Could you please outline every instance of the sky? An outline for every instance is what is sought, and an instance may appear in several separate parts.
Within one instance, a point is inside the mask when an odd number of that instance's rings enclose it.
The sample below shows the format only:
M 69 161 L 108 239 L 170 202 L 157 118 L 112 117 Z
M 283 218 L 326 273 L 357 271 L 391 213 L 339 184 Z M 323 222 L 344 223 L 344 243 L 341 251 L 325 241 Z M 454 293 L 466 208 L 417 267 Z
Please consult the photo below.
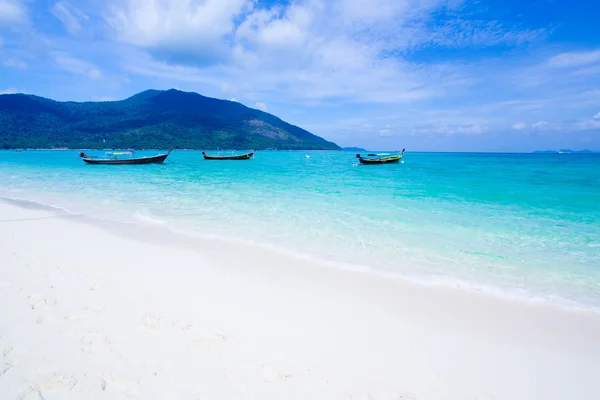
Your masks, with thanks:
M 239 102 L 250 107 L 261 109 L 344 146 L 357 146 L 372 149 L 402 149 L 429 151 L 530 151 L 538 149 L 600 149 L 600 2 L 596 0 L 297 0 L 0 0 L 0 93 L 28 93 L 63 101 L 102 101 L 123 99 L 147 89 L 177 89 Z

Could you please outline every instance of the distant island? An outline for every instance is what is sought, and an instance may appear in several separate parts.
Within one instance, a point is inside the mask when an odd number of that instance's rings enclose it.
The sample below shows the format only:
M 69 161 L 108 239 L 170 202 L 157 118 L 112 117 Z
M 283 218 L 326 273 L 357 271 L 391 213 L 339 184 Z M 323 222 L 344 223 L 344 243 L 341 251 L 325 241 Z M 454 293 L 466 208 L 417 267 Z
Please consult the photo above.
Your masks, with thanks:
M 124 100 L 95 102 L 60 102 L 32 95 L 18 94 L 0 95 L 0 148 L 9 149 L 32 148 L 113 149 L 120 148 L 153 149 L 170 147 L 192 149 L 243 149 L 314 150 L 340 150 L 339 146 L 294 125 L 288 123 L 271 114 L 247 107 L 237 102 L 206 97 L 196 93 L 173 90 L 147 90 Z
M 586 149 L 577 151 L 569 149 L 562 149 L 558 150 L 537 150 L 532 153 L 539 154 L 598 154 L 598 152 L 596 152 Z

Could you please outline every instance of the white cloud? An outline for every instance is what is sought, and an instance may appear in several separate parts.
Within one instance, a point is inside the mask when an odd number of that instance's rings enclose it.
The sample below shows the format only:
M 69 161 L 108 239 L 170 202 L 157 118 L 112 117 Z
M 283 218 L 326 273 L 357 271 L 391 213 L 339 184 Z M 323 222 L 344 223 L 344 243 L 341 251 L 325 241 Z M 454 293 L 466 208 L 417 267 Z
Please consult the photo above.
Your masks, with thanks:
M 65 71 L 87 76 L 88 77 L 95 80 L 100 79 L 104 76 L 103 75 L 99 68 L 92 64 L 88 62 L 71 56 L 65 53 L 61 52 L 54 52 L 51 54 L 57 67 Z
M 92 79 L 101 79 L 103 76 L 100 70 L 95 68 L 92 68 L 87 71 L 87 76 Z
M 236 30 L 236 36 L 238 40 L 245 41 L 251 45 L 260 45 L 275 48 L 284 48 L 290 46 L 296 47 L 302 45 L 307 40 L 310 27 L 314 17 L 314 10 L 306 6 L 292 4 L 286 9 L 282 17 L 279 17 L 280 10 L 276 8 L 269 10 L 259 10 L 250 14 Z
M 229 56 L 224 37 L 233 33 L 234 27 L 234 19 L 254 3 L 249 0 L 207 0 L 200 2 L 193 0 L 167 1 L 156 0 L 115 0 L 110 5 L 106 20 L 113 29 L 117 39 L 148 50 L 158 58 L 176 62 L 203 64 L 207 65 L 223 61 Z
M 92 97 L 94 101 L 98 101 L 103 102 L 113 101 L 118 100 L 112 96 L 94 96 Z
M 598 112 L 598 113 L 594 115 L 593 119 L 597 121 L 600 121 L 600 112 Z
M 582 131 L 596 129 L 600 129 L 600 119 L 596 120 L 596 119 L 592 120 L 582 121 L 577 122 L 574 126 L 570 127 L 571 129 L 582 130 Z
M 403 0 L 390 1 L 386 0 L 370 0 L 367 6 L 363 0 L 338 0 L 335 5 L 344 18 L 349 21 L 352 22 L 368 20 L 374 20 L 393 19 L 400 11 L 408 12 L 411 5 L 409 1 Z M 431 1 L 426 1 L 422 3 L 432 3 Z M 443 1 L 437 1 L 433 3 L 441 3 Z
M 197 67 L 176 65 L 156 61 L 138 52 L 128 55 L 124 64 L 128 71 L 136 74 L 199 84 L 207 84 L 219 89 L 222 97 L 251 98 L 257 100 L 276 96 L 281 101 L 307 102 L 336 100 L 340 102 L 388 103 L 416 101 L 442 95 L 445 89 L 455 79 L 460 76 L 460 72 L 449 66 L 414 66 L 398 60 L 380 59 L 373 50 L 346 39 L 337 41 L 323 41 L 313 48 L 308 46 L 290 47 L 285 57 L 278 51 L 271 51 L 264 48 L 257 49 L 256 53 L 248 50 L 249 55 L 260 54 L 257 64 L 236 63 L 228 65 L 201 68 Z
M 267 105 L 263 102 L 257 102 L 256 104 L 255 102 L 254 108 L 265 112 L 267 111 Z
M 75 35 L 81 32 L 82 28 L 80 21 L 81 20 L 87 21 L 90 18 L 80 10 L 69 5 L 63 2 L 56 2 L 51 8 L 52 14 L 62 22 L 67 30 L 70 34 Z
M 526 128 L 527 126 L 527 124 L 523 122 L 519 122 L 519 123 L 514 124 L 512 128 L 515 130 L 522 130 Z
M 487 131 L 489 127 L 479 124 L 464 124 L 460 125 L 434 124 L 428 124 L 424 126 L 418 126 L 411 131 L 411 136 L 422 135 L 444 135 L 448 136 L 459 135 L 468 136 L 481 134 Z
M 570 52 L 562 53 L 552 57 L 549 61 L 549 65 L 553 67 L 573 67 L 587 65 L 595 63 L 600 61 L 600 50 L 591 50 L 593 51 L 577 52 Z
M 22 24 L 27 23 L 28 19 L 27 10 L 24 4 L 17 0 L 0 0 L 0 27 L 5 26 L 9 26 Z
M 488 130 L 488 128 L 484 126 L 477 124 L 473 124 L 475 125 L 459 126 L 455 128 L 456 133 L 466 135 L 476 135 L 481 134 Z
M 379 130 L 379 136 L 387 137 L 389 136 L 393 136 L 395 133 L 393 128 L 392 125 L 388 124 L 386 126 Z
M 3 94 L 13 94 L 20 93 L 24 92 L 19 90 L 19 89 L 12 87 L 10 87 L 3 90 L 0 90 L 0 95 Z
M 23 61 L 16 59 L 11 59 L 4 60 L 3 64 L 4 66 L 13 68 L 23 70 L 28 68 L 28 64 Z
M 193 83 L 202 83 L 221 87 L 222 89 L 226 88 L 230 84 L 222 85 L 226 82 L 220 82 L 220 80 L 212 76 L 212 71 L 206 71 L 199 68 L 177 65 L 173 65 L 163 62 L 156 61 L 142 52 L 133 51 L 128 53 L 123 62 L 123 66 L 126 71 L 142 76 L 157 77 L 170 81 L 177 81 Z
M 450 48 L 479 47 L 506 45 L 519 45 L 525 43 L 537 41 L 547 36 L 547 31 L 544 29 L 524 30 L 513 28 L 508 28 L 496 21 L 466 20 L 459 19 L 432 29 L 434 30 L 425 37 L 421 39 L 424 43 L 430 42 Z
M 221 89 L 221 96 L 256 100 L 274 98 L 307 104 L 317 102 L 406 103 L 442 97 L 475 83 L 464 66 L 458 63 L 425 64 L 408 62 L 401 57 L 390 57 L 390 51 L 399 54 L 423 45 L 458 47 L 495 45 L 500 43 L 516 45 L 539 36 L 541 32 L 506 28 L 498 22 L 482 23 L 476 19 L 458 18 L 454 13 L 457 2 L 449 0 L 373 0 L 367 8 L 363 0 L 309 0 L 266 8 L 262 3 L 249 0 L 207 0 L 199 4 L 193 0 L 170 2 L 155 0 L 113 0 L 105 17 L 116 38 L 151 54 L 152 59 L 134 60 L 130 58 L 125 62 L 128 72 L 193 83 L 209 84 Z M 436 12 L 447 12 L 448 20 L 442 23 L 434 16 Z
M 566 133 L 571 133 L 575 131 L 579 131 L 596 130 L 600 128 L 600 119 L 575 119 L 573 120 L 567 120 L 550 123 L 545 121 L 541 121 L 532 126 L 536 129 L 542 129 L 546 131 L 550 131 Z
M 578 77 L 583 77 L 600 76 L 600 64 L 594 64 L 596 65 L 591 65 L 586 67 L 580 68 L 573 71 L 571 71 L 571 76 Z

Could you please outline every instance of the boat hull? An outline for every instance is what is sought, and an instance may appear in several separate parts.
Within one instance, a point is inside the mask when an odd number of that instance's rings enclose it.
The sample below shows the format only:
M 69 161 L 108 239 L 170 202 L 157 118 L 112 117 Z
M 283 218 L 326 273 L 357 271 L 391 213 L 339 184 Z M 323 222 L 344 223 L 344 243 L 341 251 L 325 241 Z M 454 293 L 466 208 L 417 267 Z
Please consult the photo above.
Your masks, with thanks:
M 223 156 L 213 156 L 209 155 L 204 152 L 202 152 L 203 156 L 205 160 L 248 160 L 252 158 L 255 152 L 253 150 L 253 152 L 241 155 Z
M 90 164 L 103 164 L 112 165 L 135 164 L 159 164 L 165 161 L 169 154 L 156 155 L 158 156 L 137 158 L 131 159 L 104 159 L 90 158 L 88 157 L 82 158 L 85 163 Z
M 358 156 L 356 157 L 359 158 L 359 162 L 364 165 L 375 165 L 382 164 L 399 163 L 403 156 L 403 153 L 401 154 L 386 157 L 374 158 L 366 158 Z

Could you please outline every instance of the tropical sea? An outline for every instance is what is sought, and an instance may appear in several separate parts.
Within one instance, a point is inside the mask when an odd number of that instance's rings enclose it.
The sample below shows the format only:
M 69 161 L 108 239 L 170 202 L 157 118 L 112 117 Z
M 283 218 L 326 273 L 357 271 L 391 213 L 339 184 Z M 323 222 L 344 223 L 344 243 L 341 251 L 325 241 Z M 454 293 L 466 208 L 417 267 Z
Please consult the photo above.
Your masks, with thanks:
M 521 301 L 548 301 L 565 307 L 600 310 L 600 155 L 441 153 L 406 153 L 402 164 L 359 166 L 353 152 L 260 151 L 249 161 L 204 161 L 199 151 L 174 151 L 164 165 L 101 166 L 84 164 L 74 151 L 0 151 L 0 199 L 30 201 L 71 213 L 83 214 L 100 220 L 151 226 L 191 238 L 212 238 L 249 243 L 336 267 L 358 269 L 389 276 L 396 276 L 425 285 L 458 286 L 465 290 L 483 291 Z M 137 152 L 151 156 L 158 152 Z

